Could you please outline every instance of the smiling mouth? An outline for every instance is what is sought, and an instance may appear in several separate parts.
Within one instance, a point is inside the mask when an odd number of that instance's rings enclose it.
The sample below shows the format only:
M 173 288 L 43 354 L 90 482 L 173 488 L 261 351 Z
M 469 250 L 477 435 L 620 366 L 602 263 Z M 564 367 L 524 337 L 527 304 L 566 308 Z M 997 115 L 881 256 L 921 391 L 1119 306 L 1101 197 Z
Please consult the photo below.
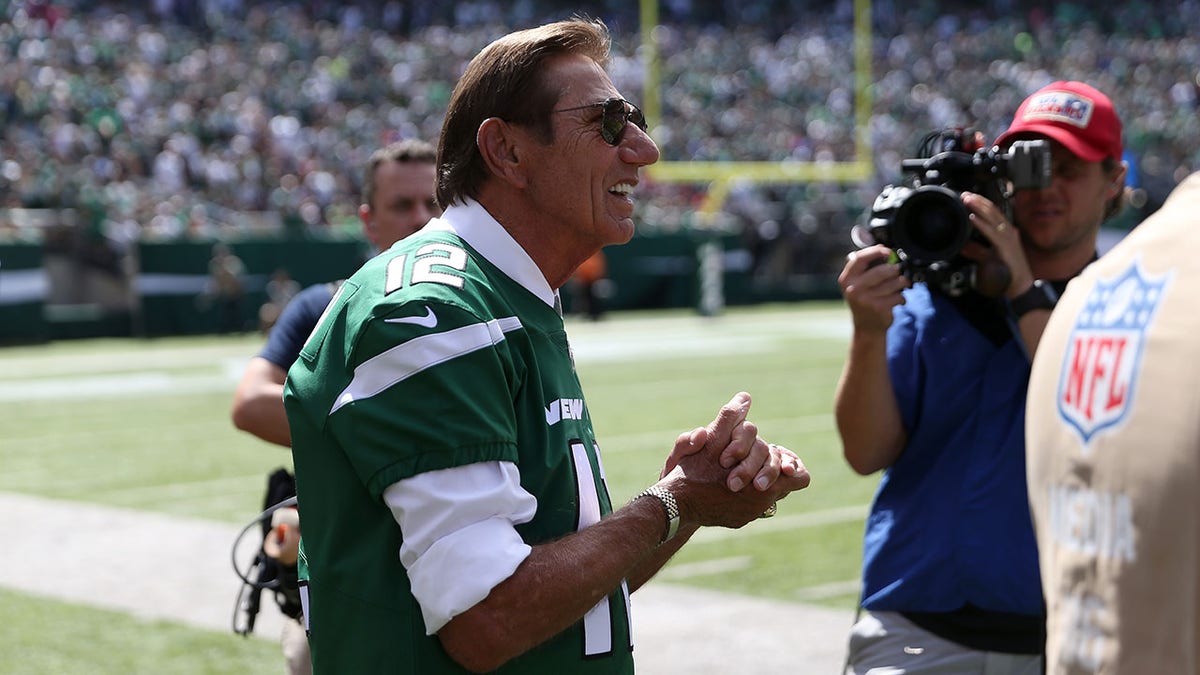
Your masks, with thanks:
M 621 183 L 612 187 L 608 190 L 610 194 L 627 197 L 631 195 L 634 189 L 634 185 L 630 183 Z

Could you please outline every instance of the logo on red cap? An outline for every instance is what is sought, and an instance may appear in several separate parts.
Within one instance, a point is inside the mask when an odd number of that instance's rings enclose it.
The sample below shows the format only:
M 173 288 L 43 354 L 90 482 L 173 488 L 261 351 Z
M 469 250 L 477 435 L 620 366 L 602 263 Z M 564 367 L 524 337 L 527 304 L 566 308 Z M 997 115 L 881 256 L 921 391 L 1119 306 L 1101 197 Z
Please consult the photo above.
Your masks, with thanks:
M 1023 119 L 1027 121 L 1038 120 L 1054 121 L 1071 124 L 1081 128 L 1086 128 L 1090 122 L 1095 106 L 1094 100 L 1071 92 L 1061 91 L 1049 91 L 1037 95 L 1030 99 L 1024 112 Z

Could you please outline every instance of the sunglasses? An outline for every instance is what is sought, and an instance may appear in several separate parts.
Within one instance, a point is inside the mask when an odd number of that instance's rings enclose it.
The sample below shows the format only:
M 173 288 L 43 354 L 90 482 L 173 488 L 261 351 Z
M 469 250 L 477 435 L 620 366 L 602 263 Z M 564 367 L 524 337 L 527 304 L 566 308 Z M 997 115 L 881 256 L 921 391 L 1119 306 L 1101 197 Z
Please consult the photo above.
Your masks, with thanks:
M 555 110 L 552 112 L 567 112 L 581 110 L 596 107 L 602 107 L 601 128 L 601 136 L 609 145 L 616 146 L 620 143 L 627 124 L 632 123 L 643 131 L 647 131 L 647 124 L 644 114 L 637 106 L 621 98 L 610 98 L 603 101 L 564 109 Z

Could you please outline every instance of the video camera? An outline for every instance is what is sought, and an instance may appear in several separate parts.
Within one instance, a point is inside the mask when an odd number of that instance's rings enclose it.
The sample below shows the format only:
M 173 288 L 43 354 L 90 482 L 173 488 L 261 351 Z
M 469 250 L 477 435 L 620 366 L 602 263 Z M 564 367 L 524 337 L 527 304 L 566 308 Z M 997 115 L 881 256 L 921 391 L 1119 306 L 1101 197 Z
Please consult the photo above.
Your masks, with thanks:
M 267 554 L 261 541 L 257 547 L 254 560 L 244 572 L 237 558 L 242 538 L 252 529 L 259 527 L 264 539 L 270 531 L 273 513 L 278 510 L 296 505 L 296 486 L 294 476 L 283 467 L 277 469 L 268 476 L 266 493 L 264 497 L 264 511 L 244 528 L 235 539 L 231 553 L 233 568 L 242 583 L 238 591 L 233 614 L 233 629 L 236 634 L 247 636 L 253 632 L 260 609 L 261 591 L 268 590 L 273 592 L 277 604 L 284 615 L 298 619 L 303 611 L 298 588 L 297 570 L 295 566 L 284 566 Z
M 932 132 L 923 139 L 917 158 L 902 160 L 900 165 L 905 177 L 903 184 L 886 186 L 875 200 L 870 212 L 867 230 L 872 240 L 892 248 L 900 262 L 903 273 L 915 282 L 923 281 L 955 297 L 975 285 L 975 265 L 959 254 L 967 241 L 973 238 L 987 245 L 987 241 L 977 233 L 961 200 L 961 193 L 969 190 L 992 200 L 1012 222 L 1010 199 L 1015 190 L 1048 187 L 1051 176 L 1050 145 L 1044 140 L 1015 141 L 1004 153 L 997 147 L 984 147 L 982 134 L 971 129 L 953 128 Z

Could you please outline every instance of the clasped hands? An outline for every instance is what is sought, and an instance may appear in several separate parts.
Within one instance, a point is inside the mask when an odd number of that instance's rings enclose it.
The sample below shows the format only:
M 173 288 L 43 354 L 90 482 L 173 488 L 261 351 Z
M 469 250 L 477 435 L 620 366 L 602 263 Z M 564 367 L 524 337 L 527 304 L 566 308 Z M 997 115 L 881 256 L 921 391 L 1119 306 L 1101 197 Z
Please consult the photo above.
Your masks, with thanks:
M 718 526 L 738 528 L 756 518 L 774 515 L 776 502 L 792 492 L 809 486 L 810 476 L 799 457 L 789 449 L 767 442 L 758 436 L 757 426 L 748 420 L 751 401 L 749 394 L 741 391 L 722 407 L 713 423 L 679 435 L 662 471 L 659 483 L 674 494 L 679 506 L 682 526 Z

